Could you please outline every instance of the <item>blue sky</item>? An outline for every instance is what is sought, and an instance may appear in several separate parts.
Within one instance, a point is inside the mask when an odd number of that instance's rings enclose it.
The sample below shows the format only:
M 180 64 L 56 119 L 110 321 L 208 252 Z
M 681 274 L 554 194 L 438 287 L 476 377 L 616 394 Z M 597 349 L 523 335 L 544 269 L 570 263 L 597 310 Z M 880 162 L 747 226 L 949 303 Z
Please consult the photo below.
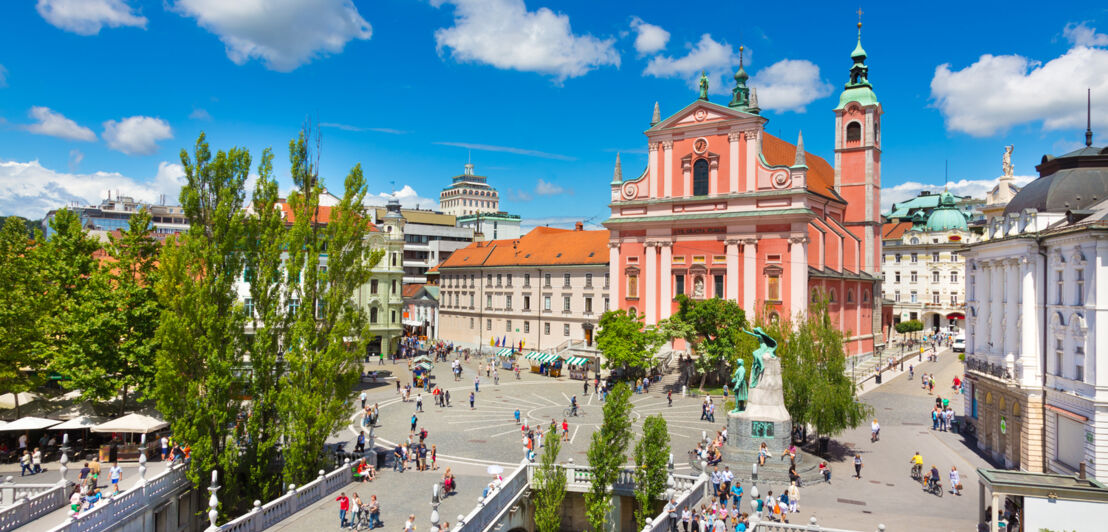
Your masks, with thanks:
M 179 154 L 203 130 L 214 147 L 275 148 L 277 171 L 287 189 L 287 144 L 307 118 L 323 125 L 322 174 L 335 190 L 350 167 L 361 162 L 374 195 L 401 188 L 405 203 L 429 206 L 469 157 L 502 193 L 502 207 L 536 224 L 567 225 L 578 219 L 603 221 L 615 153 L 621 151 L 625 174 L 636 174 L 645 166 L 645 131 L 656 100 L 666 116 L 694 100 L 693 80 L 703 68 L 712 75 L 712 100 L 726 104 L 741 45 L 771 133 L 791 141 L 803 129 L 807 150 L 830 159 L 834 106 L 847 74 L 856 37 L 857 5 L 720 2 L 674 12 L 674 3 L 553 0 L 279 0 L 230 3 L 222 0 L 31 0 L 0 5 L 0 213 L 40 217 L 46 209 L 69 202 L 94 203 L 110 189 L 152 200 L 163 194 L 175 201 L 181 172 Z M 863 44 L 870 57 L 870 78 L 885 109 L 883 181 L 887 199 L 908 197 L 925 185 L 943 187 L 946 160 L 954 191 L 980 195 L 999 174 L 1003 145 L 1014 144 L 1016 175 L 1030 176 L 1043 153 L 1061 154 L 1081 145 L 1087 85 L 1093 88 L 1096 145 L 1108 135 L 1108 14 L 1093 3 L 1043 8 L 1041 3 L 1009 2 L 1000 7 L 935 2 L 924 10 L 886 2 L 864 5 Z

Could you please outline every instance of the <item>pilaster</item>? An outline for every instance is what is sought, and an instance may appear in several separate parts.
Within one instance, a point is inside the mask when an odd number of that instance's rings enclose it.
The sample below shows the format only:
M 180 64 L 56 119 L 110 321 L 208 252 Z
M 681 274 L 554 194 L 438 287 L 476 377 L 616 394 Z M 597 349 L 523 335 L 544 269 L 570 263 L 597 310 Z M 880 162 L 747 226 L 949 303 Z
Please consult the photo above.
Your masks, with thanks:
M 672 162 L 673 152 L 673 140 L 666 140 L 662 142 L 663 153 L 664 175 L 663 181 L 664 191 L 660 191 L 658 197 L 662 197 L 663 192 L 665 197 L 672 197 L 672 178 L 673 166 Z
M 742 136 L 742 132 L 734 131 L 728 134 L 729 148 L 729 184 L 728 193 L 739 193 L 739 141 Z
M 610 285 L 609 289 L 613 309 L 620 308 L 621 294 L 621 289 L 624 284 L 622 276 L 619 275 L 620 257 L 620 250 L 621 244 L 619 240 L 609 241 L 609 273 Z
M 727 261 L 726 274 L 726 281 L 725 294 L 727 299 L 738 302 L 739 276 L 739 240 L 734 238 L 725 240 Z
M 742 239 L 743 265 L 743 308 L 749 318 L 756 316 L 756 276 L 757 248 L 758 238 L 746 238 Z
M 653 325 L 657 323 L 657 290 L 658 286 L 657 267 L 657 246 L 655 242 L 649 240 L 645 242 L 645 275 L 644 279 L 645 283 L 646 300 L 645 305 L 645 325 Z
M 756 187 L 756 162 L 759 148 L 757 140 L 758 134 L 756 130 L 750 130 L 744 132 L 746 144 L 746 170 L 745 179 L 747 192 L 753 192 Z
M 671 285 L 672 281 L 672 275 L 671 271 L 672 261 L 672 241 L 659 241 L 657 245 L 661 248 L 661 271 L 660 280 L 661 284 L 659 302 L 660 306 L 659 313 L 659 319 L 665 319 L 670 317 L 672 308 L 671 302 L 673 297 Z
M 658 168 L 658 157 L 659 143 L 651 141 L 648 145 L 649 176 L 648 177 L 649 181 L 646 185 L 647 195 L 657 197 L 660 193 L 660 189 L 659 185 L 660 179 Z

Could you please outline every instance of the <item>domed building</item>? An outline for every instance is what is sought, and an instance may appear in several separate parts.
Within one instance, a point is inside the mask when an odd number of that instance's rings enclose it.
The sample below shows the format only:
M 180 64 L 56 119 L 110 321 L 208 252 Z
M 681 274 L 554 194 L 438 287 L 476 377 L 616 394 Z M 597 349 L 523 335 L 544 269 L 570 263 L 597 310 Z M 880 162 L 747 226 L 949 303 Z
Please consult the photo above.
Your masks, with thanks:
M 1092 132 L 1086 131 L 1086 147 L 1058 157 L 1044 156 L 1036 168 L 1041 176 L 1024 187 L 1007 204 L 1002 215 L 988 221 L 983 241 L 973 243 L 964 251 L 968 297 L 966 357 L 967 396 L 965 418 L 976 427 L 978 447 L 1012 468 L 1070 474 L 1081 472 L 1103 481 L 1108 480 L 1108 398 L 1103 391 L 1108 382 L 1108 292 L 1097 288 L 1108 279 L 1108 148 L 1092 146 Z M 1098 345 L 1098 332 L 1104 328 L 1105 342 Z
M 977 240 L 977 236 L 969 227 L 977 200 L 960 197 L 945 191 L 939 194 L 923 192 L 915 198 L 893 205 L 892 211 L 884 215 L 882 268 L 884 277 L 883 296 L 893 304 L 892 324 L 912 320 L 921 320 L 926 331 L 956 333 L 964 330 L 964 286 L 963 265 L 956 251 L 967 243 Z

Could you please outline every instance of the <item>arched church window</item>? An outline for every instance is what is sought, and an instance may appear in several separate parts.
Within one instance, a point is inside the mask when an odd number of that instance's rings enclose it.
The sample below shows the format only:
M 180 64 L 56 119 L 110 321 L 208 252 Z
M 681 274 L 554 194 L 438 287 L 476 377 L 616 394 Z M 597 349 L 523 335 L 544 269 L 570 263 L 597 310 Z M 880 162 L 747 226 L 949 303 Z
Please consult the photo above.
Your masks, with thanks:
M 376 307 L 371 307 L 370 312 L 370 322 L 374 324 L 378 323 L 378 308 Z
M 854 301 L 854 293 L 852 289 L 851 289 L 847 291 L 846 300 L 847 303 L 853 303 Z
M 694 163 L 693 172 L 693 196 L 699 196 L 709 195 L 709 165 L 706 159 L 699 159 Z
M 847 142 L 857 142 L 861 141 L 861 124 L 857 122 L 852 122 L 847 125 L 846 130 L 846 138 Z

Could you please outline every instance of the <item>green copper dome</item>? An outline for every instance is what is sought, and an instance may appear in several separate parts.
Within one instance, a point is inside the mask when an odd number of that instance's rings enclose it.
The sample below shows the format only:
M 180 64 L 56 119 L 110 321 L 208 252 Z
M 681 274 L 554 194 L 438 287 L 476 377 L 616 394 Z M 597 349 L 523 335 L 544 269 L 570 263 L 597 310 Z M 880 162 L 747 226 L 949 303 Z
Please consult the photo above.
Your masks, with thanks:
M 926 228 L 927 231 L 968 230 L 967 220 L 965 215 L 955 207 L 955 200 L 952 194 L 944 191 L 940 197 L 939 207 L 934 210 L 928 218 Z

